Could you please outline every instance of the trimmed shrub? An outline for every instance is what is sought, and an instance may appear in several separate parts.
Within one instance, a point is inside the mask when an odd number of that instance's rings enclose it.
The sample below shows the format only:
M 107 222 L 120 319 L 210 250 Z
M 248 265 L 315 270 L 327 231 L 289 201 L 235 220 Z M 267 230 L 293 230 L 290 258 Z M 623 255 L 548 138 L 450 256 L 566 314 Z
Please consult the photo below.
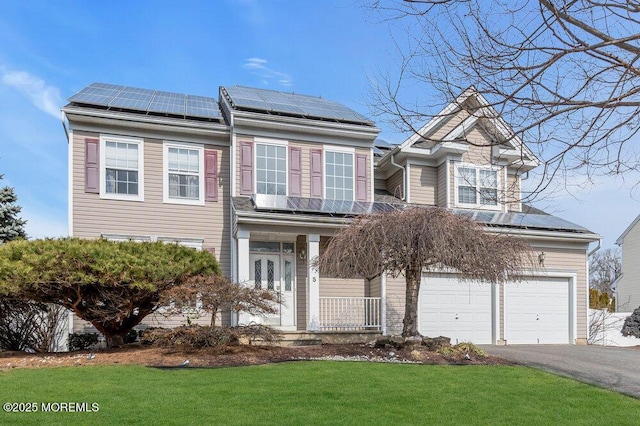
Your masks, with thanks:
M 69 335 L 69 350 L 74 351 L 85 350 L 97 344 L 99 339 L 99 333 L 73 333 Z
M 183 326 L 172 329 L 160 329 L 146 330 L 142 337 L 142 343 L 166 348 L 191 350 L 212 347 L 219 347 L 239 345 L 244 339 L 249 344 L 259 341 L 270 343 L 275 342 L 281 338 L 277 331 L 271 327 L 257 324 L 247 326 L 231 327 L 214 327 L 194 325 L 188 326 Z
M 631 336 L 635 337 L 640 338 L 640 306 L 634 310 L 632 314 L 626 318 L 623 326 L 620 333 L 624 336 Z

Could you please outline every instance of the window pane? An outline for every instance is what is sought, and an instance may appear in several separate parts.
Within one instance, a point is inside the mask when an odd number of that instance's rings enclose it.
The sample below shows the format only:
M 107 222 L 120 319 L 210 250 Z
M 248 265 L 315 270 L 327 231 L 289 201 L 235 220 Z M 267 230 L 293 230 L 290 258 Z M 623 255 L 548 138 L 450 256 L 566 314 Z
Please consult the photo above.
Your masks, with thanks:
M 497 205 L 497 190 L 493 189 L 481 188 L 480 191 L 480 204 L 485 205 Z
M 468 204 L 476 204 L 476 193 L 475 188 L 471 187 L 460 186 L 458 189 L 458 202 Z
M 267 289 L 270 290 L 274 290 L 274 262 L 268 259 L 267 264 Z
M 292 289 L 292 266 L 291 262 L 287 261 L 285 261 L 285 273 L 284 271 L 285 279 L 285 291 L 291 291 Z
M 353 200 L 353 154 L 340 152 L 326 152 L 325 178 L 326 194 L 327 199 L 348 200 Z
M 255 288 L 257 289 L 261 289 L 262 287 L 262 279 L 261 274 L 262 276 L 261 260 L 256 260 L 254 263 L 254 276 Z
M 294 243 L 284 243 L 282 244 L 283 248 L 283 253 L 293 253 L 294 251 Z
M 280 242 L 268 242 L 254 241 L 250 241 L 249 245 L 250 251 L 258 252 L 262 252 L 279 253 L 280 251 Z
M 256 191 L 261 194 L 282 195 L 286 195 L 286 147 L 273 145 L 258 144 L 256 150 Z
M 487 188 L 497 188 L 497 172 L 490 170 L 480 170 L 480 186 Z

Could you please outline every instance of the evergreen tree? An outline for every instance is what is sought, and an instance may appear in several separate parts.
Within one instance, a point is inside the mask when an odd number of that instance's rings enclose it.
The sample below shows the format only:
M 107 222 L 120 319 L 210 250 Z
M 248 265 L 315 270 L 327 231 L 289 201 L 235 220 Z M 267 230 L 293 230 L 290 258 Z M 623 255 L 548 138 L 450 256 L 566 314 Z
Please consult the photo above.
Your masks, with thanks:
M 21 238 L 26 239 L 26 234 L 24 228 L 26 221 L 22 219 L 18 216 L 22 208 L 16 204 L 17 200 L 17 197 L 14 192 L 14 189 L 10 187 L 2 187 L 0 190 L 0 244 Z M 0 181 L 4 176 L 0 174 Z

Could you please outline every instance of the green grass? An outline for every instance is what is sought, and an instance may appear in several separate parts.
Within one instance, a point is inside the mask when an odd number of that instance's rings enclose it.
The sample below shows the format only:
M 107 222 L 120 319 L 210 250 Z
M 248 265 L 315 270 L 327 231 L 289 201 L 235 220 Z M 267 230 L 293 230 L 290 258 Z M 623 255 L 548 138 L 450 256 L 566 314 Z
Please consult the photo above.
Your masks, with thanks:
M 0 413 L 0 424 L 301 424 L 537 424 L 637 424 L 640 417 L 640 400 L 525 367 L 499 366 L 434 366 L 339 362 L 298 362 L 237 368 L 163 370 L 131 366 L 104 366 L 13 370 L 0 373 L 0 402 L 98 402 L 100 411 L 91 413 Z

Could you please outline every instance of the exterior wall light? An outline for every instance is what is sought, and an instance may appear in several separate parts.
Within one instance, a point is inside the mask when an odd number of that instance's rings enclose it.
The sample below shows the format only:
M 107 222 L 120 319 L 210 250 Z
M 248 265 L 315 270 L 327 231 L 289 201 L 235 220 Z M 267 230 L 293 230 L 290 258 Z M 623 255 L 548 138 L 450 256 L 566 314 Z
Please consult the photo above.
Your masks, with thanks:
M 545 252 L 541 252 L 538 257 L 539 262 L 540 266 L 544 266 L 544 262 L 546 258 L 546 256 Z
M 301 260 L 305 260 L 307 256 L 306 252 L 303 248 L 299 253 L 298 255 Z

